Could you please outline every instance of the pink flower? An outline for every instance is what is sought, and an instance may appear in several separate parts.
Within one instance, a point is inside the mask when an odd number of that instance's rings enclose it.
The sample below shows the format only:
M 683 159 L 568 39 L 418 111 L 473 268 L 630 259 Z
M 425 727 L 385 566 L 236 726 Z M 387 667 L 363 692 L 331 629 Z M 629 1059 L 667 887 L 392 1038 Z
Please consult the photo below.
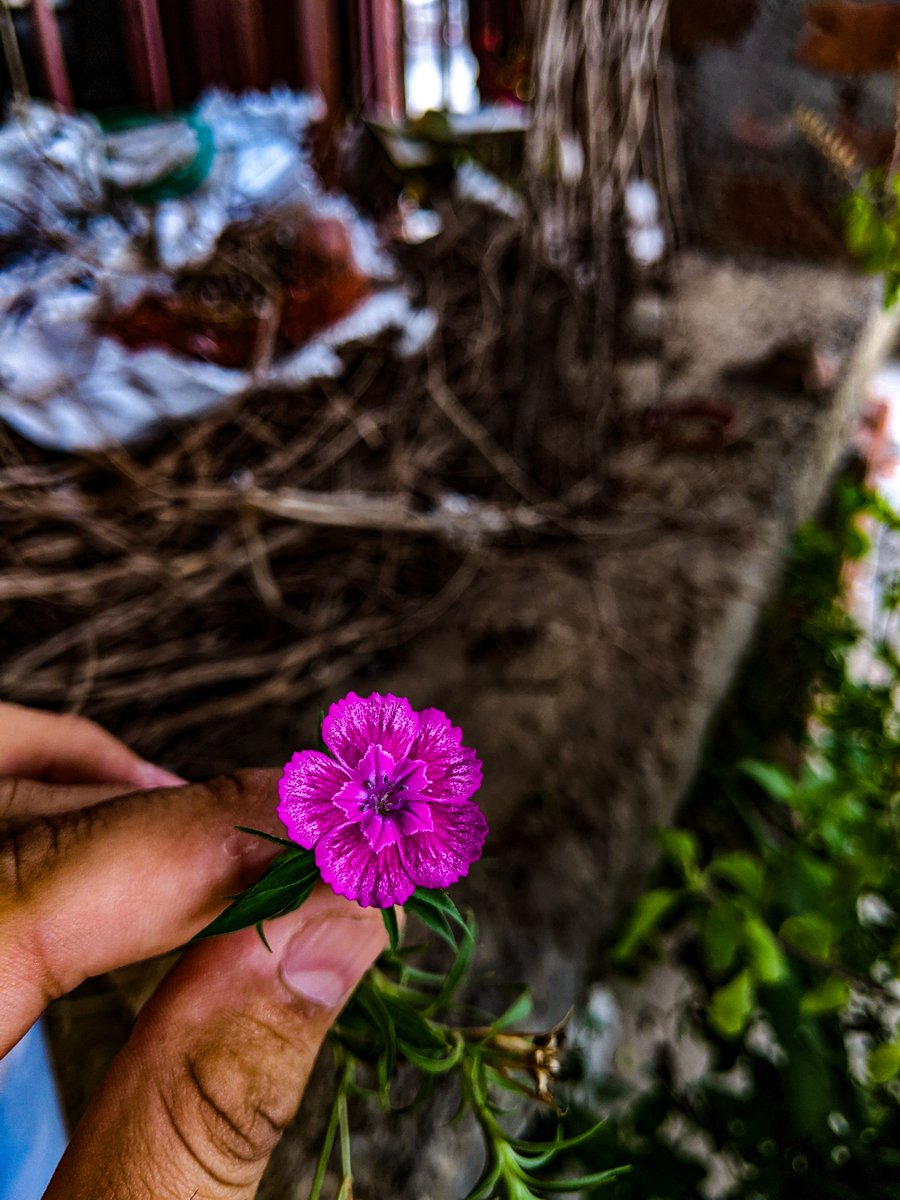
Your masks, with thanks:
M 293 841 L 313 850 L 321 876 L 337 893 L 366 906 L 388 907 L 405 902 L 416 888 L 444 888 L 466 874 L 471 863 L 479 859 L 488 828 L 483 813 L 471 798 L 481 784 L 481 765 L 472 749 L 461 746 L 461 733 L 439 709 L 414 712 L 406 699 L 376 693 L 364 699 L 351 692 L 331 707 L 322 724 L 322 738 L 332 756 L 309 750 L 294 754 L 280 779 L 278 814 Z

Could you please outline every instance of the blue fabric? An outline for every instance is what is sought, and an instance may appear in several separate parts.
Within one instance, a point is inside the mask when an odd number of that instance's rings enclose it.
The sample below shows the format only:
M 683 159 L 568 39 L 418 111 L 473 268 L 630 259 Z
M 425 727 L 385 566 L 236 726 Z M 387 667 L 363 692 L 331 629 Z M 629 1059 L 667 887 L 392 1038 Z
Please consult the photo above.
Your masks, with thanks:
M 40 1200 L 65 1147 L 66 1134 L 43 1029 L 39 1021 L 0 1063 L 0 1200 Z

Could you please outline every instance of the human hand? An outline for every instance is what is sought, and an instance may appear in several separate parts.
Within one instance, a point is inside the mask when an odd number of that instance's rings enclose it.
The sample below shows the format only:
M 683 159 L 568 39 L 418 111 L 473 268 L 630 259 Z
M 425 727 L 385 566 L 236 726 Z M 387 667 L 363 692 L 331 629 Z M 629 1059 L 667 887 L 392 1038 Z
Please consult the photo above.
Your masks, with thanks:
M 16 1043 L 49 1002 L 91 976 L 171 950 L 187 941 L 223 908 L 223 899 L 252 883 L 275 850 L 234 829 L 239 822 L 278 832 L 274 811 L 277 771 L 249 771 L 203 784 L 176 786 L 180 781 L 139 759 L 113 737 L 85 720 L 0 705 L 0 1057 Z M 254 1196 L 268 1158 L 299 1103 L 320 1043 L 348 995 L 386 943 L 379 911 L 360 909 L 321 886 L 300 910 L 267 925 L 270 954 L 252 929 L 192 946 L 151 999 L 74 1134 L 44 1200 L 147 1200 L 163 1197 L 240 1200 Z

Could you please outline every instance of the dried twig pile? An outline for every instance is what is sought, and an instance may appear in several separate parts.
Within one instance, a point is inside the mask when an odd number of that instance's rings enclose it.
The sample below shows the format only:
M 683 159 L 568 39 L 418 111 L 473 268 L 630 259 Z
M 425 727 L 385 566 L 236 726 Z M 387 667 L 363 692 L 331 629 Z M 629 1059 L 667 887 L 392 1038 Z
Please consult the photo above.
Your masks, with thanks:
M 439 617 L 497 556 L 537 552 L 547 540 L 596 533 L 603 488 L 596 455 L 608 417 L 600 356 L 609 354 L 608 339 L 594 339 L 596 308 L 566 261 L 551 264 L 531 234 L 541 220 L 520 221 L 473 206 L 445 207 L 442 237 L 403 254 L 408 281 L 440 316 L 439 334 L 417 360 L 398 361 L 385 342 L 344 351 L 341 378 L 290 392 L 255 392 L 193 424 L 170 428 L 142 447 L 79 458 L 48 455 L 0 428 L 0 696 L 22 702 L 84 710 L 115 728 L 147 754 L 165 753 L 178 762 L 178 739 L 275 702 L 294 701 L 329 688 Z M 643 95 L 656 62 L 662 5 L 640 1 L 620 72 L 603 102 L 618 109 L 615 130 L 588 122 L 583 141 L 592 185 L 586 219 L 594 236 L 608 245 L 613 208 L 608 202 L 610 171 L 621 184 L 640 137 L 647 106 Z M 576 63 L 565 86 L 587 103 L 581 82 L 606 78 L 605 26 L 588 4 L 547 6 L 558 18 L 537 35 L 539 51 L 556 54 L 555 36 L 568 20 Z M 532 171 L 547 180 L 543 156 L 558 137 L 566 99 L 555 86 L 553 101 L 537 107 Z M 546 205 L 556 206 L 557 192 L 548 183 Z M 538 60 L 539 96 L 548 79 Z M 570 110 L 573 128 L 580 129 L 583 115 Z M 603 4 L 607 25 L 616 6 Z M 541 187 L 530 198 L 541 207 Z
M 530 331 L 505 317 L 509 278 L 518 276 L 522 230 L 474 209 L 447 214 L 448 235 L 417 256 L 426 300 L 443 314 L 442 331 L 423 359 L 399 362 L 384 343 L 347 352 L 343 377 L 291 393 L 257 393 L 192 424 L 172 428 L 142 448 L 83 458 L 50 456 L 4 431 L 0 475 L 0 539 L 5 549 L 0 582 L 0 695 L 22 702 L 83 709 L 121 730 L 149 753 L 206 724 L 320 690 L 421 629 L 457 600 L 490 556 L 536 538 L 571 533 L 595 498 L 596 486 L 574 475 L 580 455 L 578 397 L 568 403 L 551 352 L 542 366 L 553 409 L 530 417 L 516 402 Z M 565 362 L 565 287 L 548 279 L 544 305 L 563 343 L 557 361 Z

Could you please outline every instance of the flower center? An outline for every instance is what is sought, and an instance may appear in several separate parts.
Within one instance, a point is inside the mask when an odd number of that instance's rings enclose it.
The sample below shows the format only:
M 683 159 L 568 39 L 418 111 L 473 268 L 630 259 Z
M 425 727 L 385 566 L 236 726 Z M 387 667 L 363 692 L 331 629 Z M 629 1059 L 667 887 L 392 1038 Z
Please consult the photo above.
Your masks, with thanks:
M 397 759 L 377 744 L 370 747 L 357 766 L 352 776 L 334 797 L 333 803 L 343 811 L 349 821 L 358 822 L 373 851 L 379 852 L 402 836 L 433 829 L 429 799 L 422 795 L 422 789 L 428 786 L 425 765 L 422 761 L 406 758 Z
M 367 798 L 363 801 L 362 808 L 366 811 L 372 811 L 383 816 L 401 807 L 404 798 L 401 794 L 407 790 L 407 786 L 402 777 L 393 780 L 386 772 L 382 772 L 380 776 L 376 775 L 363 780 L 362 785 L 367 794 Z

